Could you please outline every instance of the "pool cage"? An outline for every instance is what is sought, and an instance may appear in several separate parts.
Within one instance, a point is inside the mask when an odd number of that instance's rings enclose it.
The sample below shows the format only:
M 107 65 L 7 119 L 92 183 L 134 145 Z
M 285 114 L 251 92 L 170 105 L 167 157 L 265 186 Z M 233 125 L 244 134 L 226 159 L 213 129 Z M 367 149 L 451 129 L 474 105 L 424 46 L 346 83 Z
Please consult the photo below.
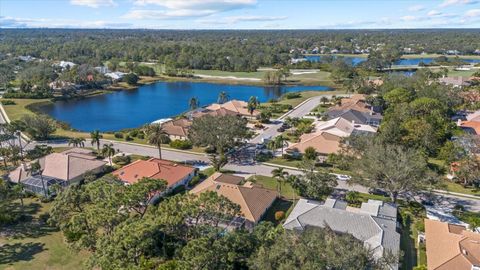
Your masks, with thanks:
M 23 185 L 25 190 L 43 196 L 49 197 L 56 194 L 55 193 L 51 186 L 58 185 L 61 187 L 65 187 L 68 185 L 67 181 L 60 180 L 55 178 L 46 176 L 35 175 L 28 178 L 21 182 Z

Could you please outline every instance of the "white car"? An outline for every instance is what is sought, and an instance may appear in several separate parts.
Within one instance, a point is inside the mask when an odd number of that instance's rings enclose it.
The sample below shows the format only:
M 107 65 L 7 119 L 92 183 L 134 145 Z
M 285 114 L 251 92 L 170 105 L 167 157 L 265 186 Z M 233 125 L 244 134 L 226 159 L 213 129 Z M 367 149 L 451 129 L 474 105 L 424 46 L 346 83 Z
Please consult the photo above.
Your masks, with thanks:
M 347 181 L 351 179 L 351 176 L 340 174 L 334 174 L 337 178 L 337 180 L 343 181 Z

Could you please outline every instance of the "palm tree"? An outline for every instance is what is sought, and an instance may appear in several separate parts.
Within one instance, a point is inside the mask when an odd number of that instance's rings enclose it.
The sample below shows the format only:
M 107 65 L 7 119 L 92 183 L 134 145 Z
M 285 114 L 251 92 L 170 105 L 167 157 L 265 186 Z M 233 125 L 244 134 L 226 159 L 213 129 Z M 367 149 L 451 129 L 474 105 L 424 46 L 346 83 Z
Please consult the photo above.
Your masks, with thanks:
M 281 186 L 282 184 L 285 180 L 288 175 L 288 172 L 286 172 L 285 173 L 284 168 L 277 168 L 271 171 L 272 175 L 277 181 L 277 191 L 279 196 L 281 193 Z
M 158 146 L 157 147 L 159 152 L 159 158 L 162 159 L 161 146 L 162 143 L 166 143 L 168 140 L 168 136 L 166 132 L 163 128 L 161 124 L 151 124 L 146 126 L 145 125 L 144 131 L 147 142 L 147 143 Z
M 228 94 L 224 91 L 220 92 L 218 97 L 217 102 L 220 104 L 226 103 L 227 102 L 229 98 Z
M 48 197 L 47 188 L 45 185 L 45 184 L 42 173 L 43 173 L 43 171 L 39 162 L 38 161 L 33 163 L 32 162 L 30 169 L 33 175 L 34 174 L 39 174 L 41 179 L 42 186 L 45 198 L 46 197 Z
M 111 159 L 113 155 L 115 155 L 116 152 L 114 148 L 112 143 L 108 144 L 104 144 L 102 150 L 102 155 L 109 158 L 109 163 L 111 167 L 112 164 L 112 159 Z
M 24 191 L 23 186 L 20 182 L 13 187 L 13 189 L 15 196 L 19 198 L 21 202 L 22 208 L 24 205 L 24 199 L 23 201 L 24 195 Z
M 68 140 L 68 144 L 69 146 L 72 145 L 75 147 L 84 147 L 85 145 L 85 139 L 80 137 L 78 138 L 71 138 Z
M 99 130 L 95 130 L 90 133 L 92 147 L 95 143 L 97 146 L 97 151 L 101 150 L 100 149 L 100 139 L 104 137 L 100 134 Z
M 194 110 L 198 108 L 199 106 L 199 102 L 197 98 L 196 97 L 192 97 L 189 101 L 189 106 L 191 110 Z
M 14 136 L 18 138 L 18 141 L 20 149 L 20 155 L 22 161 L 24 159 L 23 155 L 22 138 L 21 136 L 24 131 L 26 130 L 26 126 L 24 122 L 17 120 L 15 120 L 6 125 L 6 129 L 10 131 Z
M 258 98 L 254 96 L 251 96 L 248 102 L 247 107 L 248 110 L 251 115 L 253 115 L 253 113 L 259 104 Z
M 281 148 L 281 153 L 283 157 L 284 143 L 284 139 L 282 135 L 277 135 L 279 136 L 275 137 L 275 144 L 276 148 Z
M 286 179 L 286 182 L 290 184 L 292 188 L 293 192 L 293 197 L 294 203 L 296 200 L 296 191 L 297 193 L 299 179 L 297 175 L 288 175 Z
M 324 106 L 329 100 L 327 97 L 323 96 L 322 96 L 320 100 L 323 104 Z

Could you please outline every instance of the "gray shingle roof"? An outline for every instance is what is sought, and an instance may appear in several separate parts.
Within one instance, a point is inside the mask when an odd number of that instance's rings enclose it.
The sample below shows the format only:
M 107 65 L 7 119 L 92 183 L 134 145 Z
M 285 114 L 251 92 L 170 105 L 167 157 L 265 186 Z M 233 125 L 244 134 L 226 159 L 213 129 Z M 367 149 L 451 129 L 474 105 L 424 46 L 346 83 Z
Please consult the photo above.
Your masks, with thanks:
M 396 254 L 399 252 L 400 236 L 396 231 L 396 206 L 377 201 L 371 200 L 367 203 L 363 203 L 361 209 L 347 207 L 345 202 L 329 199 L 323 205 L 318 202 L 300 199 L 283 226 L 287 229 L 303 230 L 307 226 L 323 227 L 327 226 L 337 232 L 350 234 L 364 243 L 368 247 L 373 250 L 375 257 L 379 258 L 383 255 L 385 248 Z M 394 269 L 399 268 L 396 265 Z

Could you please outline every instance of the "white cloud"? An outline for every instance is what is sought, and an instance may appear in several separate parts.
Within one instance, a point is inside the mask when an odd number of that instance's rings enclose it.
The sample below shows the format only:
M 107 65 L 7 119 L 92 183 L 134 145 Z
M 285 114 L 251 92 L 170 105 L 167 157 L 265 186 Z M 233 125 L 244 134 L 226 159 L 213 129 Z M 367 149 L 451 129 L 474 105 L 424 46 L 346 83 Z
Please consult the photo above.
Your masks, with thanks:
M 440 4 L 439 7 L 443 7 L 442 8 L 454 5 L 460 5 L 475 4 L 479 2 L 478 0 L 444 0 L 443 3 Z
M 93 8 L 97 8 L 105 6 L 116 6 L 116 3 L 112 0 L 70 0 L 71 5 L 85 6 Z
M 410 6 L 408 9 L 409 11 L 416 12 L 424 10 L 426 8 L 422 5 L 412 5 L 414 6 Z
M 480 17 L 480 9 L 470 9 L 472 10 L 468 10 L 465 14 L 465 17 L 472 18 L 476 17 Z
M 54 19 L 46 19 L 42 18 L 36 19 L 24 18 L 0 17 L 0 22 L 1 28 L 129 28 L 133 26 L 132 24 L 128 23 L 111 22 L 98 20 L 99 21 L 82 21 L 76 20 Z
M 123 18 L 136 19 L 170 19 L 192 17 L 202 17 L 228 11 L 252 7 L 258 2 L 255 0 L 137 0 L 133 3 L 138 6 L 156 5 L 165 8 L 165 10 L 137 9 L 132 10 L 123 16 Z
M 432 10 L 426 14 L 429 16 L 438 16 L 442 14 L 442 13 L 436 10 Z
M 225 25 L 229 24 L 230 25 L 235 24 L 241 22 L 270 22 L 284 20 L 288 18 L 289 17 L 283 16 L 229 16 L 231 17 L 215 18 L 211 18 L 199 20 L 198 22 L 207 25 L 211 25 L 218 24 Z

